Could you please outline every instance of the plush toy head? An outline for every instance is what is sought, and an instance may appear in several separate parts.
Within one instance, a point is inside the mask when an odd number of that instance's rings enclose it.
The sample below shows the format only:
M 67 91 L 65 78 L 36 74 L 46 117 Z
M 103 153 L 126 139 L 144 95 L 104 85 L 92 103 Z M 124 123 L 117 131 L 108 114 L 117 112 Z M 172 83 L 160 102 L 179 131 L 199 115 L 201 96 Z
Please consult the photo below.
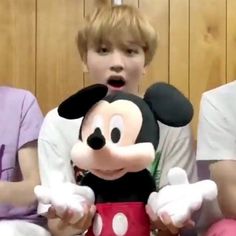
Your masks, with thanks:
M 81 127 L 78 131 L 79 140 L 74 146 L 71 152 L 73 163 L 83 169 L 88 170 L 93 174 L 100 178 L 107 180 L 114 180 L 119 178 L 129 172 L 138 172 L 149 166 L 154 159 L 159 140 L 159 127 L 157 121 L 158 120 L 167 125 L 175 127 L 183 126 L 187 124 L 191 121 L 193 113 L 192 107 L 189 101 L 174 87 L 164 83 L 156 83 L 149 88 L 146 92 L 143 99 L 132 94 L 121 92 L 113 94 L 107 95 L 108 89 L 105 85 L 98 84 L 87 87 L 81 90 L 63 102 L 58 108 L 59 115 L 68 119 L 74 119 L 83 117 Z

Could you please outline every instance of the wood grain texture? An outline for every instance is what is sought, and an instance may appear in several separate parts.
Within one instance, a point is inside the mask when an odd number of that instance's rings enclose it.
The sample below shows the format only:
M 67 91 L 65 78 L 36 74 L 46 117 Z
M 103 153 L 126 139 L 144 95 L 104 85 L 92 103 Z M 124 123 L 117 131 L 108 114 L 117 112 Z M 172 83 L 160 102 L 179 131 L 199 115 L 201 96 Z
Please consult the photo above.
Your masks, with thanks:
M 236 79 L 236 13 L 236 1 L 234 0 L 227 0 L 227 83 Z
M 0 85 L 7 85 L 27 89 L 34 93 L 35 93 L 35 23 L 36 25 L 35 16 L 35 0 L 20 0 L 22 1 L 14 0 L 1 0 L 0 3 L 0 71 Z
M 94 10 L 97 0 L 0 0 L 0 84 L 28 89 L 37 95 L 40 105 L 45 113 L 60 103 L 63 99 L 82 87 L 92 83 L 88 80 L 88 75 L 83 73 L 83 67 L 77 49 L 75 41 L 78 30 L 83 24 L 84 16 Z M 143 93 L 149 85 L 157 81 L 165 81 L 174 85 L 190 98 L 194 106 L 195 112 L 193 123 L 194 131 L 196 136 L 199 102 L 203 92 L 235 79 L 236 75 L 236 14 L 236 0 L 124 0 L 124 4 L 131 4 L 138 7 L 148 16 L 158 33 L 159 41 L 157 52 L 140 86 L 140 92 Z
M 169 82 L 169 72 L 168 68 L 169 60 L 169 0 L 140 0 L 139 5 L 140 9 L 148 16 L 150 21 L 155 28 L 158 34 L 158 45 L 157 52 L 151 64 L 147 68 L 147 73 L 144 79 L 141 84 L 140 88 L 140 92 L 143 93 L 149 85 L 157 81 L 162 81 Z
M 171 0 L 170 3 L 170 26 L 169 24 L 170 29 L 169 56 L 169 82 L 177 87 L 181 91 L 182 91 L 185 96 L 189 97 L 189 0 Z
M 199 104 L 202 93 L 207 90 L 214 88 L 226 82 L 226 32 L 226 0 L 190 0 L 190 97 L 195 109 L 195 114 L 193 122 L 193 128 L 196 135 Z
M 64 99 L 79 89 L 83 87 L 83 79 L 82 64 L 78 52 L 76 44 L 76 38 L 79 27 L 81 27 L 82 23 L 84 10 L 83 7 L 83 1 L 73 0 L 38 0 L 37 9 L 37 96 L 44 112 L 45 113 L 56 106 Z

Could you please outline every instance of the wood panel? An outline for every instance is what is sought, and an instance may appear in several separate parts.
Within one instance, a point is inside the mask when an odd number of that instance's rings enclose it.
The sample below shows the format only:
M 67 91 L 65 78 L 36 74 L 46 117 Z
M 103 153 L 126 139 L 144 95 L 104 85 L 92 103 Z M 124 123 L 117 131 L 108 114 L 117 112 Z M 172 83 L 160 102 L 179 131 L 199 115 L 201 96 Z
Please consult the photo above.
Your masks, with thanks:
M 78 52 L 76 44 L 76 39 L 78 28 L 82 25 L 83 13 L 83 1 L 73 0 L 37 0 L 37 95 L 42 108 L 45 113 L 60 103 L 63 99 L 76 91 L 83 86 L 83 81 L 82 64 Z
M 169 78 L 168 64 L 169 62 L 169 0 L 139 0 L 139 6 L 144 13 L 148 16 L 150 21 L 157 31 L 159 40 L 158 43 L 158 47 L 157 52 L 151 64 L 147 69 L 147 73 L 144 79 L 141 84 L 140 91 L 142 94 L 149 85 L 157 81 L 163 81 L 168 82 Z
M 14 0 L 1 0 L 0 3 L 0 71 L 0 84 L 23 88 L 30 90 L 34 93 L 35 91 L 35 4 L 36 4 L 35 0 L 20 0 L 22 1 Z
M 198 113 L 201 94 L 205 91 L 216 87 L 226 82 L 225 77 L 226 73 L 225 69 L 226 65 L 226 0 L 190 0 L 190 97 L 195 109 L 195 116 L 193 122 L 194 131 L 196 136 L 196 134 Z
M 236 79 L 236 13 L 235 15 L 236 9 L 236 1 L 234 0 L 227 0 L 227 83 Z
M 123 0 L 124 5 L 125 4 L 132 5 L 136 7 L 140 6 L 139 5 L 139 0 Z
M 189 97 L 189 0 L 170 0 L 170 26 L 169 57 L 169 82 L 174 85 L 185 94 L 185 96 Z

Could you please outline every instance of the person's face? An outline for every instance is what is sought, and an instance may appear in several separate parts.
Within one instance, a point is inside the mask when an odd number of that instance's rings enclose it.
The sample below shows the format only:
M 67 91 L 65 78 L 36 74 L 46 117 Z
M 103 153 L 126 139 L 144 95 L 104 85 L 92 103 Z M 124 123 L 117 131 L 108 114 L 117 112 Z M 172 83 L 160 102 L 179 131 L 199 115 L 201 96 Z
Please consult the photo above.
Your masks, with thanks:
M 100 83 L 108 85 L 109 93 L 112 93 L 118 91 L 124 91 L 136 94 L 138 93 L 138 87 L 139 83 L 145 72 L 145 54 L 143 48 L 133 43 L 129 43 L 121 45 L 117 45 L 110 43 L 105 43 L 100 45 L 96 48 L 90 47 L 87 53 L 87 67 L 90 79 L 95 83 Z

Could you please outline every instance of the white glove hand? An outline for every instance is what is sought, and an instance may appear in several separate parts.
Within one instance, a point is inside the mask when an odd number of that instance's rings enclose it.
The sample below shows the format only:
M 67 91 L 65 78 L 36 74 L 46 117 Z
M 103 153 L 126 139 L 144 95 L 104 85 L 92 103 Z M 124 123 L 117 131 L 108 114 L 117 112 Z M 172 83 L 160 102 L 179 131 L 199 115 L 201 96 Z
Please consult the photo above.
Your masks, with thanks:
M 213 181 L 209 180 L 205 180 L 197 182 L 193 184 L 189 184 L 186 172 L 182 168 L 176 167 L 169 170 L 168 177 L 169 185 L 168 185 L 161 189 L 158 193 L 154 192 L 149 196 L 148 203 L 149 206 L 156 216 L 161 218 L 162 213 L 167 213 L 170 217 L 172 221 L 173 225 L 179 228 L 183 227 L 185 222 L 191 219 L 192 212 L 197 211 L 201 206 L 204 200 L 214 200 L 217 196 L 217 186 Z
M 85 186 L 81 186 L 71 183 L 62 183 L 52 188 L 44 187 L 46 186 L 39 185 L 34 188 L 34 192 L 39 202 L 46 204 L 51 204 L 55 208 L 56 214 L 60 217 L 62 217 L 64 213 L 68 210 L 73 211 L 73 216 L 69 223 L 73 224 L 82 218 L 84 214 L 84 208 L 85 204 L 90 205 L 94 204 L 94 193 L 89 187 Z

